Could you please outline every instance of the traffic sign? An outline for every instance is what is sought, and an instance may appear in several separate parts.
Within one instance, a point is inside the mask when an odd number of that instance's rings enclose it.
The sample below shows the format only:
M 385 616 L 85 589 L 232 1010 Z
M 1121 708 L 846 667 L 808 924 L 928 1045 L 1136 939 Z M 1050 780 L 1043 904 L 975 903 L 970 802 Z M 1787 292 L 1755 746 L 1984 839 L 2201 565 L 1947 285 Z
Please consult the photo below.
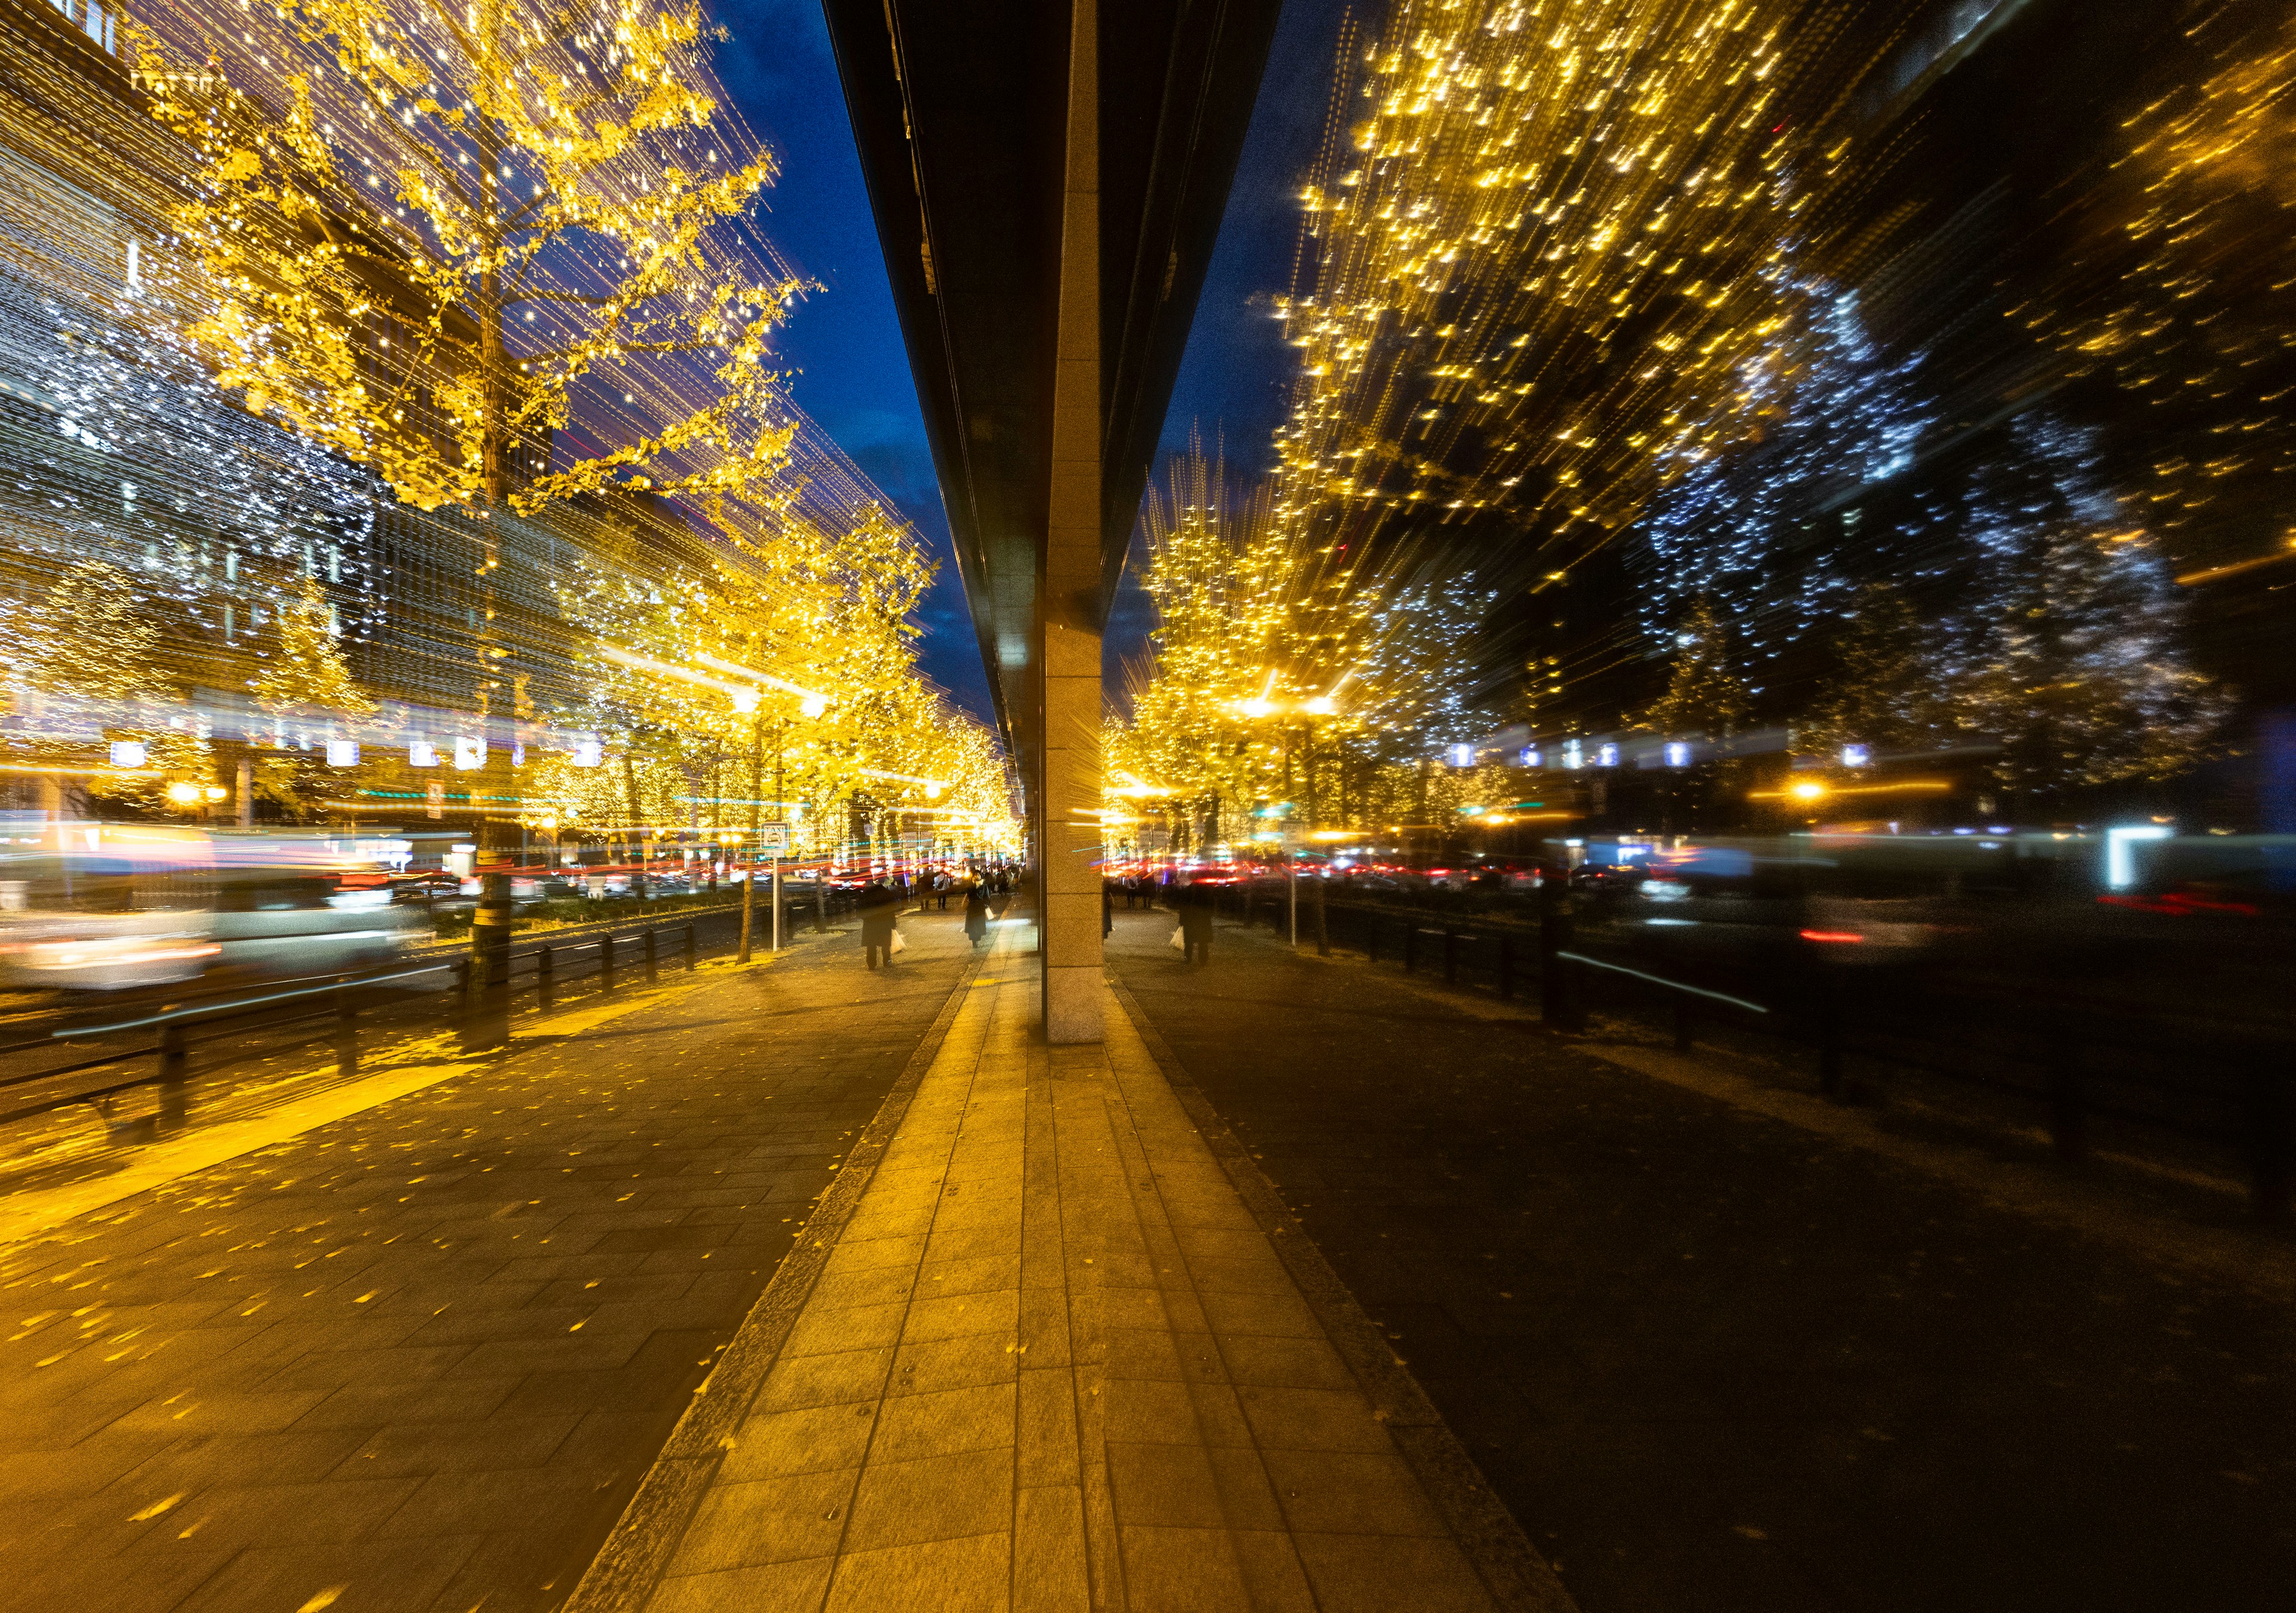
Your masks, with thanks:
M 772 855 L 778 856 L 785 854 L 790 848 L 790 825 L 786 822 L 765 823 L 760 826 L 758 849 Z

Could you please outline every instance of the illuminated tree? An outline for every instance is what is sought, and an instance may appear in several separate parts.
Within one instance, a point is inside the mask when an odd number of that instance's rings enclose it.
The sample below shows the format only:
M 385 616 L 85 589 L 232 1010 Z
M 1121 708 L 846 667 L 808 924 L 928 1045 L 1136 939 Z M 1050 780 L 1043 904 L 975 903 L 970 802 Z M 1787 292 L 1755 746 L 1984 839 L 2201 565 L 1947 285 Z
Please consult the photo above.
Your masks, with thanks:
M 69 568 L 51 588 L 40 621 L 16 646 L 25 681 L 44 692 L 116 703 L 170 693 L 156 655 L 161 639 L 132 576 L 121 567 L 102 561 L 86 561 Z
M 2296 119 L 2287 91 L 2296 63 L 2296 15 L 2284 7 L 2214 3 L 2180 12 L 2090 168 L 2064 187 L 2070 205 L 2050 238 L 2064 246 L 2050 280 L 2008 313 L 2050 342 L 2068 371 L 2103 375 L 2135 403 L 2114 445 L 2143 468 L 2138 517 L 2183 567 L 2234 564 L 2287 554 L 2291 537 L 2286 484 L 2296 469 L 2296 416 L 2287 406 L 2296 381 L 2296 278 L 2287 272 L 2292 209 L 2296 209 Z
M 1984 469 L 1970 507 L 1977 569 L 1974 594 L 1961 626 L 1965 646 L 1956 695 L 1966 725 L 2001 742 L 1996 774 L 2012 790 L 2043 793 L 2072 786 L 2169 778 L 2199 761 L 2230 708 L 2230 697 L 2187 663 L 2182 653 L 2182 607 L 2155 541 L 2104 488 L 2091 437 L 2045 416 L 2018 421 L 2011 453 L 1997 456 Z
M 598 736 L 602 764 L 583 768 L 566 757 L 542 758 L 525 780 L 529 814 L 571 827 L 619 826 L 618 832 L 679 824 L 744 830 L 755 813 L 723 804 L 772 790 L 777 759 L 786 815 L 800 822 L 801 849 L 832 855 L 844 847 L 853 811 L 915 826 L 961 816 L 1000 845 L 1013 837 L 1001 756 L 986 731 L 955 710 L 917 674 L 914 610 L 932 574 L 910 531 L 873 501 L 840 514 L 787 507 L 768 518 L 732 511 L 709 556 L 641 573 L 609 555 L 580 562 L 561 588 L 561 606 L 595 642 L 581 660 L 585 696 L 555 714 L 562 723 Z
M 1702 442 L 1668 457 L 1680 460 L 1635 525 L 1629 565 L 1643 579 L 1639 612 L 1645 634 L 1659 643 L 1692 601 L 1704 600 L 1730 618 L 1748 663 L 1766 662 L 1840 609 L 1860 572 L 1871 574 L 1896 556 L 1882 552 L 1855 499 L 1904 471 L 1934 411 L 1909 383 L 1915 363 L 1889 361 L 1868 337 L 1856 296 L 1773 271 L 1775 318 L 1763 345 L 1740 361 L 1732 391 L 1714 403 Z
M 1279 515 L 1329 531 L 1370 530 L 1401 518 L 1530 529 L 1567 539 L 1566 565 L 1621 528 L 1665 476 L 1730 428 L 1715 408 L 1776 327 L 1784 253 L 1803 202 L 1840 154 L 1815 117 L 1825 102 L 1800 91 L 1802 70 L 1845 52 L 1845 16 L 1788 0 L 1692 6 L 1668 0 L 1604 0 L 1539 9 L 1505 0 L 1397 0 L 1375 43 L 1345 36 L 1326 147 L 1306 186 L 1301 265 L 1279 310 L 1301 359 L 1289 420 L 1279 434 Z
M 1671 671 L 1667 690 L 1642 716 L 1643 724 L 1668 737 L 1716 741 L 1734 737 L 1752 709 L 1746 687 L 1735 670 L 1730 632 L 1710 600 L 1700 598 L 1676 627 Z
M 84 561 L 67 569 L 37 608 L 12 611 L 7 618 L 6 653 L 16 682 L 52 708 L 40 726 L 41 737 L 22 753 L 42 763 L 102 768 L 111 742 L 139 742 L 146 751 L 145 772 L 140 776 L 94 773 L 91 792 L 139 807 L 158 806 L 169 782 L 207 782 L 209 748 L 196 729 L 170 720 L 179 692 L 160 658 L 160 631 L 133 575 L 104 561 Z
M 295 593 L 277 605 L 275 615 L 278 648 L 251 683 L 257 700 L 266 710 L 280 712 L 297 711 L 356 716 L 370 714 L 375 706 L 353 679 L 337 642 L 338 628 L 333 611 L 315 577 L 305 577 Z
M 1878 753 L 1912 751 L 1940 744 L 1953 730 L 1956 720 L 1951 633 L 1938 624 L 1923 622 L 1898 586 L 1878 582 L 1861 589 L 1834 646 L 1836 664 L 1812 707 L 1794 728 L 1799 749 L 1820 754 L 1837 754 L 1845 745 L 1865 745 Z
M 291 592 L 283 589 L 274 613 L 277 648 L 266 654 L 257 675 L 248 681 L 259 707 L 277 716 L 306 716 L 324 722 L 373 714 L 376 706 L 354 680 L 340 648 L 334 611 L 316 578 L 307 575 Z M 262 755 L 254 762 L 253 793 L 299 816 L 314 809 L 341 786 L 341 774 L 328 765 L 324 749 L 283 747 Z
M 768 339 L 800 289 L 744 226 L 775 166 L 721 111 L 707 76 L 707 29 L 697 7 L 639 0 L 566 8 L 536 0 L 483 0 L 463 8 L 397 0 L 288 0 L 275 12 L 226 12 L 202 34 L 195 12 L 168 19 L 226 81 L 176 71 L 156 39 L 144 46 L 159 113 L 195 148 L 201 166 L 176 226 L 210 277 L 217 301 L 193 333 L 226 385 L 303 435 L 379 472 L 410 504 L 539 503 L 612 485 L 709 498 L 741 494 L 783 473 L 794 431 L 767 361 Z M 558 437 L 579 416 L 586 449 Z
M 1344 543 L 1311 544 L 1283 514 L 1267 483 L 1241 497 L 1228 486 L 1223 465 L 1195 449 L 1174 459 L 1165 490 L 1152 490 L 1145 514 L 1150 554 L 1143 582 L 1157 611 L 1150 664 L 1135 671 L 1130 718 L 1108 734 L 1111 811 L 1147 805 L 1166 811 L 1177 843 L 1194 848 L 1247 834 L 1255 802 L 1288 802 L 1292 816 L 1332 825 L 1365 820 L 1417 794 L 1418 760 L 1430 747 L 1472 737 L 1488 725 L 1472 709 L 1472 643 L 1491 597 L 1468 582 L 1419 574 L 1405 546 L 1391 547 L 1386 562 L 1368 568 Z

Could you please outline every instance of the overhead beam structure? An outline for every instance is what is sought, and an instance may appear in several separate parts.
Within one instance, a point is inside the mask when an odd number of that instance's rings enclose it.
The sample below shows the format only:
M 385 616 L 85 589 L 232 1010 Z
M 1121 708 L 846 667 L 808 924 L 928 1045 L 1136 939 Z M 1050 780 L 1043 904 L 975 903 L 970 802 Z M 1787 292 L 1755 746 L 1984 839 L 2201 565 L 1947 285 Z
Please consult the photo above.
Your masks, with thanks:
M 1277 18 L 1276 0 L 827 0 L 824 3 L 972 613 L 1004 733 L 1020 767 L 1030 827 L 1044 959 L 1046 1032 L 1056 1043 L 1100 1039 L 1101 640 Z

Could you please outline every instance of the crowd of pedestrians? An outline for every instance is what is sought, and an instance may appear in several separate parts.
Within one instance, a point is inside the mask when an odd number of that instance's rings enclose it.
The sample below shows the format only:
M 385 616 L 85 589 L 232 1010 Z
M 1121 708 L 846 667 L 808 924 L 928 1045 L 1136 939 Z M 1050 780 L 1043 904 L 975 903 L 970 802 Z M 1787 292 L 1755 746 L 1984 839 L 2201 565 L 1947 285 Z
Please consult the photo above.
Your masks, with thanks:
M 898 920 L 914 899 L 919 910 L 947 911 L 952 896 L 961 901 L 964 932 L 975 951 L 985 943 L 991 920 L 1003 916 L 1012 899 L 1017 878 L 1011 869 L 1000 866 L 980 870 L 954 872 L 944 869 L 919 875 L 914 882 L 903 871 L 869 882 L 856 898 L 867 968 L 889 967 L 904 947 Z M 1168 909 L 1178 920 L 1170 942 L 1186 965 L 1209 965 L 1218 886 L 1167 870 L 1160 875 L 1142 873 L 1112 877 L 1103 882 L 1103 937 L 1112 932 L 1114 909 L 1119 897 L 1128 910 Z
M 938 911 L 947 911 L 952 896 L 961 900 L 965 934 L 976 951 L 985 942 L 991 918 L 1001 917 L 1010 902 L 1016 879 L 1012 870 L 1003 867 L 959 873 L 945 869 L 919 874 L 914 880 L 903 870 L 868 882 L 857 895 L 856 903 L 860 923 L 866 967 L 872 970 L 890 966 L 904 947 L 898 920 L 913 901 L 920 912 L 930 904 Z

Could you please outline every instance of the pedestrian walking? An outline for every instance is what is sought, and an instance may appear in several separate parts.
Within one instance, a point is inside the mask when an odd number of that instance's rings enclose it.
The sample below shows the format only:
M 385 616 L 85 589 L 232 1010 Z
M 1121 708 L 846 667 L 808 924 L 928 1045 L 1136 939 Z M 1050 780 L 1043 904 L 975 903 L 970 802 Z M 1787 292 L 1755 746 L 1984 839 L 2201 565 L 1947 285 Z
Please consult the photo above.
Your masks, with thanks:
M 1200 966 L 1208 965 L 1212 935 L 1215 893 L 1211 886 L 1192 881 L 1178 889 L 1175 896 L 1183 937 L 1184 963 Z
M 986 892 L 980 881 L 973 880 L 966 887 L 964 926 L 973 947 L 977 950 L 985 939 L 989 923 L 989 906 Z
M 900 901 L 897 894 L 882 882 L 873 881 L 860 893 L 857 901 L 867 966 L 871 969 L 890 966 L 894 955 Z

